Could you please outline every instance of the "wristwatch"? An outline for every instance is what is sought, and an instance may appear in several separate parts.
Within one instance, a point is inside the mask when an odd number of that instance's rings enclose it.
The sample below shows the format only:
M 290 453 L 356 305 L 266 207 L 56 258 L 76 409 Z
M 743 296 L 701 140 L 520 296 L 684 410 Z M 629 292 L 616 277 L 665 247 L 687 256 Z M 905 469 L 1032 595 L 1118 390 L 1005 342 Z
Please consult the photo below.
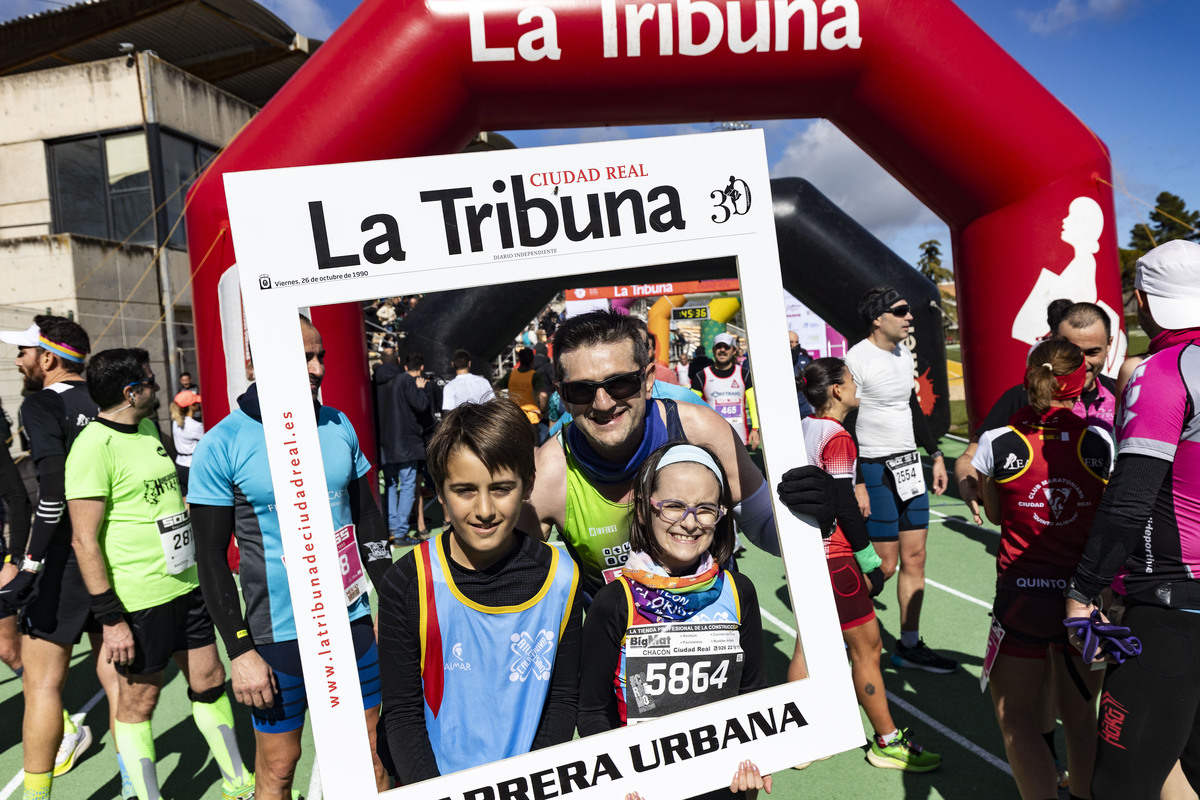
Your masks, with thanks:
M 38 573 L 42 570 L 43 562 L 34 559 L 29 555 L 27 554 L 21 564 L 21 570 L 35 573 Z
M 1089 605 L 1099 609 L 1102 607 L 1102 601 L 1100 597 L 1089 597 L 1077 589 L 1075 583 L 1075 579 L 1073 576 L 1064 592 L 1064 597 L 1084 605 Z
M 930 456 L 931 460 L 935 460 L 939 458 L 943 458 L 944 456 L 943 452 L 939 449 L 931 453 Z
M 106 613 L 95 615 L 95 619 L 102 625 L 114 625 L 124 620 L 124 616 L 122 612 L 113 610 Z

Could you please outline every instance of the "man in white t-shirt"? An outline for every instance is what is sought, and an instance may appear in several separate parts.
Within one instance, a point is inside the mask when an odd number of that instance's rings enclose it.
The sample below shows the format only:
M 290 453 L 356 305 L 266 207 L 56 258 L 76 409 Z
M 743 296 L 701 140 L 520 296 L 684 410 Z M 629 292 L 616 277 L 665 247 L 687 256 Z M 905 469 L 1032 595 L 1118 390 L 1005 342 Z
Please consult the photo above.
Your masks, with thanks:
M 925 585 L 925 569 L 929 506 L 923 469 L 917 450 L 918 441 L 932 458 L 933 493 L 942 495 L 948 483 L 943 457 L 916 400 L 914 378 L 914 356 L 904 342 L 909 336 L 912 318 L 909 305 L 893 287 L 879 287 L 868 291 L 859 302 L 859 315 L 870 328 L 867 337 L 849 350 L 845 360 L 857 385 L 860 405 L 853 428 L 859 445 L 862 480 L 855 489 L 867 520 L 868 531 L 887 578 L 899 572 L 896 584 L 902 631 L 891 657 L 894 666 L 916 668 L 943 675 L 955 671 L 957 662 L 932 652 L 919 637 L 919 623 Z
M 495 396 L 491 383 L 481 376 L 470 372 L 471 358 L 469 352 L 459 349 L 454 353 L 451 361 L 457 375 L 443 387 L 443 396 L 442 411 L 447 412 L 464 403 L 483 403 Z

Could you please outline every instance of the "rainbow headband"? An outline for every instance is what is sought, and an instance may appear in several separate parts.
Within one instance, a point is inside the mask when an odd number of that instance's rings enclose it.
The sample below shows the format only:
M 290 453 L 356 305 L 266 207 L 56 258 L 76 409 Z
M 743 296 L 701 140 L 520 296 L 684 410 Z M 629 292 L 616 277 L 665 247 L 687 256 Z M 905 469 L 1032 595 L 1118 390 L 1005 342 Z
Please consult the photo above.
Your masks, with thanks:
M 64 344 L 52 342 L 43 335 L 39 334 L 39 346 L 63 358 L 79 363 L 83 363 L 86 355 Z

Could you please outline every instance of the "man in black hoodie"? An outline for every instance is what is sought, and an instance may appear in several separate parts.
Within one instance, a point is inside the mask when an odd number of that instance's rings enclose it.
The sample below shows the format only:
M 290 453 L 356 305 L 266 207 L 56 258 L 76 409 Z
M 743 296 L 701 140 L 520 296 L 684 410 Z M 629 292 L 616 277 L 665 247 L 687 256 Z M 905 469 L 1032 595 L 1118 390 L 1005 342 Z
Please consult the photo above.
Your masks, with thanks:
M 420 461 L 424 459 L 424 429 L 430 421 L 431 409 L 430 396 L 426 390 L 427 380 L 422 374 L 423 358 L 417 354 L 407 354 L 404 369 L 384 385 L 377 382 L 379 423 L 380 459 L 387 488 L 388 523 L 394 543 L 413 544 L 419 541 L 408 536 L 408 520 L 416 498 L 417 476 Z

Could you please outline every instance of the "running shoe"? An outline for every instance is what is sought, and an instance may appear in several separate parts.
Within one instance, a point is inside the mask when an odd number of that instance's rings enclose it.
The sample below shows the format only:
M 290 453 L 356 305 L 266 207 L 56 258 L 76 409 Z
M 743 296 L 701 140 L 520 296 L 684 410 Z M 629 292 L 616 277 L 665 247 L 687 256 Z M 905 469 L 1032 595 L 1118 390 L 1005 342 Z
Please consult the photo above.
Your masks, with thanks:
M 958 662 L 939 655 L 932 651 L 921 638 L 917 644 L 910 648 L 904 647 L 898 639 L 895 643 L 891 656 L 891 664 L 898 668 L 914 668 L 937 674 L 951 674 L 957 669 Z
M 92 735 L 89 725 L 78 725 L 73 732 L 65 730 L 56 756 L 53 777 L 60 777 L 72 769 L 77 762 L 79 757 L 90 745 L 92 741 Z
M 249 774 L 246 780 L 241 784 L 237 786 L 231 786 L 223 782 L 222 789 L 222 800 L 253 800 L 255 793 L 255 782 L 253 774 Z
M 872 765 L 886 769 L 896 769 L 908 772 L 921 773 L 938 769 L 941 764 L 941 756 L 927 750 L 909 738 L 909 732 L 907 728 L 899 730 L 886 744 L 879 736 L 873 736 L 867 758 Z

